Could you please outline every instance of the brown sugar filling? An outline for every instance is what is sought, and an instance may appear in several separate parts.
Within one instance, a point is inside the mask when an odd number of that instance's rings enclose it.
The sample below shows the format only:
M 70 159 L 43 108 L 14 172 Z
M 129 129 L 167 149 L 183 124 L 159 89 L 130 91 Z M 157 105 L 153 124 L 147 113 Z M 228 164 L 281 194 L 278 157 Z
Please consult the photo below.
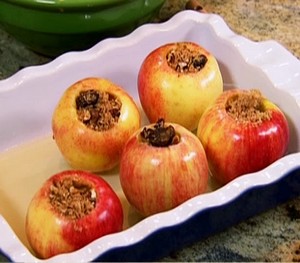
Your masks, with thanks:
M 180 137 L 176 132 L 173 126 L 171 125 L 165 125 L 165 123 L 163 119 L 159 119 L 155 125 L 151 128 L 144 127 L 140 134 L 142 141 L 156 147 L 166 147 L 179 143 L 180 139 Z
M 206 56 L 200 53 L 197 49 L 193 49 L 189 48 L 186 44 L 181 43 L 176 45 L 176 47 L 172 49 L 167 53 L 166 58 L 168 65 L 173 69 L 179 73 L 194 73 L 199 71 L 204 67 L 208 60 Z
M 79 219 L 87 215 L 95 208 L 96 204 L 97 195 L 95 190 L 92 186 L 85 182 L 77 178 L 68 177 L 60 181 L 53 182 L 50 188 L 50 193 L 49 197 L 51 205 L 54 207 L 57 212 L 66 217 L 70 219 Z
M 271 120 L 271 115 L 270 111 L 266 110 L 263 101 L 264 99 L 260 91 L 256 90 L 250 90 L 249 92 L 245 92 L 238 94 L 236 94 L 229 98 L 226 103 L 226 109 L 227 113 L 237 121 L 242 123 L 246 123 L 259 124 L 267 120 Z
M 122 104 L 118 98 L 111 94 L 107 92 L 102 92 L 91 89 L 92 90 L 81 91 L 76 99 L 76 107 L 77 111 L 78 119 L 82 122 L 88 127 L 96 131 L 104 131 L 109 129 L 115 125 L 118 121 Z

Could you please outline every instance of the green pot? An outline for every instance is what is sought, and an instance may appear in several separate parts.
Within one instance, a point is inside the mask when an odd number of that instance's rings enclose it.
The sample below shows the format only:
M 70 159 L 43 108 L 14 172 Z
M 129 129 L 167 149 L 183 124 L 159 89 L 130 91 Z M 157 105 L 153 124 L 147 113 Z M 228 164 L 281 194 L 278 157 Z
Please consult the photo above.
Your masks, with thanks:
M 57 56 L 68 51 L 74 51 L 87 49 L 91 47 L 101 40 L 108 37 L 117 37 L 126 35 L 142 24 L 147 22 L 159 11 L 165 0 L 46 0 L 42 1 L 38 0 L 0 0 L 0 23 L 6 31 L 28 47 L 38 53 L 53 57 Z

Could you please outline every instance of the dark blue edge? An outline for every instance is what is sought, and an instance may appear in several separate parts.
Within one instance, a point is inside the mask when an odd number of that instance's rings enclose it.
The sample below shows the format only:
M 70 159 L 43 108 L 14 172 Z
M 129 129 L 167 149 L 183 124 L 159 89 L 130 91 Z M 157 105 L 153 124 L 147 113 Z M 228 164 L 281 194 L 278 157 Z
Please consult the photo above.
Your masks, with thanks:
M 5 252 L 3 252 L 0 248 L 0 262 L 13 262 Z
M 230 202 L 220 206 L 204 209 L 183 223 L 170 227 L 163 228 L 153 233 L 138 243 L 109 250 L 92 260 L 96 262 L 102 261 L 107 262 L 119 262 L 124 261 L 128 262 L 147 261 L 155 261 L 167 256 L 172 252 L 181 249 L 186 246 L 220 232 L 242 221 L 272 208 L 291 199 L 300 196 L 300 166 L 295 168 L 278 180 L 266 185 L 252 187 L 240 195 Z M 6 262 L 13 262 L 0 248 L 0 260 L 3 256 Z

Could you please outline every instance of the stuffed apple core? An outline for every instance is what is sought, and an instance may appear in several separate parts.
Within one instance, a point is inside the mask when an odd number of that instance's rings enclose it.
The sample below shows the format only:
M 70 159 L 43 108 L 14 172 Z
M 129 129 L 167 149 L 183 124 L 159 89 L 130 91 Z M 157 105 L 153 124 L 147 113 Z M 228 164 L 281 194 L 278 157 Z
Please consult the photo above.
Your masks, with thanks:
M 259 90 L 253 89 L 246 93 L 242 93 L 233 95 L 234 96 L 229 97 L 226 103 L 226 112 L 233 118 L 238 122 L 245 123 L 260 124 L 265 121 L 271 119 L 271 111 L 267 110 L 264 104 L 264 98 Z
M 141 138 L 141 141 L 148 143 L 150 145 L 157 147 L 167 147 L 173 145 L 178 144 L 180 140 L 180 137 L 173 126 L 171 125 L 166 125 L 164 120 L 162 119 L 161 119 L 156 122 L 153 127 L 144 127 L 140 134 Z
M 49 200 L 55 211 L 64 216 L 70 219 L 79 219 L 89 214 L 96 206 L 97 196 L 96 191 L 91 184 L 86 181 L 82 180 L 78 178 L 67 177 L 59 181 L 54 181 L 50 187 Z
M 117 123 L 120 116 L 120 112 L 122 104 L 118 98 L 112 94 L 107 92 L 102 92 L 91 89 L 89 90 L 81 91 L 76 98 L 76 107 L 79 120 L 83 122 L 86 126 L 96 131 L 102 131 L 110 129 L 116 123 Z
M 169 66 L 177 72 L 180 73 L 190 73 L 199 72 L 206 64 L 208 59 L 207 58 L 204 54 L 197 52 L 199 51 L 188 47 L 186 43 L 179 43 L 167 53 L 166 59 Z

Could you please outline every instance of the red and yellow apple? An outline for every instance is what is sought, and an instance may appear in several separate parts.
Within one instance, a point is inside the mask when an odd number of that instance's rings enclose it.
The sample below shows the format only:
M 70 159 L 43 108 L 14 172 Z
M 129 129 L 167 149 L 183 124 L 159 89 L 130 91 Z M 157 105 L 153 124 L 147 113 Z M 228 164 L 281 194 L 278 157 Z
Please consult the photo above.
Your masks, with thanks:
M 281 157 L 286 153 L 289 141 L 289 128 L 287 120 L 284 114 L 279 107 L 265 97 L 257 90 L 247 90 L 233 89 L 225 91 L 218 98 L 214 104 L 209 107 L 202 116 L 199 122 L 197 133 L 198 137 L 201 141 L 206 153 L 213 178 L 221 184 L 225 184 L 237 177 L 244 174 L 258 171 L 266 167 Z
M 121 186 L 126 197 L 130 204 L 143 216 L 147 216 L 174 208 L 189 199 L 195 196 L 206 192 L 208 183 L 208 165 L 205 153 L 200 141 L 194 134 L 180 125 L 173 123 L 165 123 L 162 119 L 156 123 L 145 126 L 136 132 L 127 142 L 121 157 L 120 166 L 120 180 Z
M 119 162 L 121 153 L 124 145 L 127 140 L 140 126 L 141 120 L 140 113 L 134 101 L 128 93 L 119 86 L 109 80 L 101 78 L 86 78 L 75 83 L 68 88 L 64 93 L 54 111 L 52 119 L 52 124 L 53 136 L 59 149 L 72 168 L 98 172 L 113 169 Z
M 223 90 L 223 82 L 221 73 L 216 59 L 211 53 L 198 44 L 191 42 L 177 42 L 175 43 L 170 43 L 160 46 L 151 52 L 144 60 L 140 68 L 138 76 L 138 91 L 141 104 L 146 115 L 151 123 L 156 122 L 159 118 L 163 118 L 167 122 L 172 122 L 177 123 L 190 130 L 196 130 L 200 118 L 205 109 L 220 95 Z
M 43 258 L 48 258 L 58 254 L 72 252 L 105 235 L 121 231 L 123 227 L 123 209 L 120 200 L 114 191 L 106 181 L 99 176 L 91 173 L 77 170 L 69 170 L 55 174 L 48 179 L 34 196 L 31 201 L 27 211 L 25 228 L 27 237 L 30 245 L 38 257 Z

